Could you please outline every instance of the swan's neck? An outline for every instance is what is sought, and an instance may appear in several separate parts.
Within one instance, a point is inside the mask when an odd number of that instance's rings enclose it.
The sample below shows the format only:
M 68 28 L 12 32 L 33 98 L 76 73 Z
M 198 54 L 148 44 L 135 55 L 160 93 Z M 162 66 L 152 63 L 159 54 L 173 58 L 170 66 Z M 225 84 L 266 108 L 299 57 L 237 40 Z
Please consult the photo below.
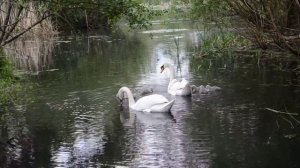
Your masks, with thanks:
M 134 103 L 135 105 L 135 99 L 134 101 L 133 95 L 129 88 L 126 87 L 122 87 L 120 90 L 120 94 L 122 94 L 126 93 L 128 98 L 129 106 L 129 107 L 133 105 Z
M 170 73 L 170 81 L 172 81 L 175 77 L 175 71 L 173 66 L 171 65 L 168 66 Z
M 194 93 L 198 92 L 199 90 L 199 88 L 197 86 L 193 85 L 191 85 L 191 92 Z

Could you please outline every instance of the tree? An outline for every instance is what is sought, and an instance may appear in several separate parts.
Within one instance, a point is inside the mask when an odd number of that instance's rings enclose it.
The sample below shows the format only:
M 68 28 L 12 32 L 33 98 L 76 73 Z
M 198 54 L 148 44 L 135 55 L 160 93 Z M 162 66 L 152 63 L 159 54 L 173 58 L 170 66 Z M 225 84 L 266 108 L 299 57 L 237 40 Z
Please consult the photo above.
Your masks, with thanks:
M 65 22 L 66 24 L 76 28 L 76 24 L 82 25 L 82 20 L 84 20 L 86 27 L 95 24 L 109 26 L 113 25 L 123 17 L 125 17 L 131 27 L 143 28 L 149 25 L 149 19 L 156 13 L 142 5 L 138 1 L 132 0 L 52 0 L 46 1 L 24 0 L 2 0 L 0 3 L 0 47 L 5 45 L 13 41 L 27 32 L 40 25 L 46 20 L 51 21 L 51 24 L 55 24 L 56 27 L 60 27 L 62 31 L 65 27 Z M 28 13 L 34 15 L 35 19 L 28 17 Z
M 260 0 L 256 1 L 250 0 L 228 0 L 224 1 L 220 0 L 192 0 L 193 4 L 192 13 L 195 18 L 201 18 L 204 20 L 214 21 L 218 22 L 223 21 L 223 18 L 228 18 L 228 16 L 236 15 L 248 25 L 244 27 L 248 31 L 242 31 L 243 36 L 247 37 L 260 47 L 266 49 L 270 46 L 276 46 L 284 50 L 289 50 L 294 54 L 300 56 L 300 0 L 274 0 L 264 1 Z
M 266 46 L 271 43 L 275 44 L 281 48 L 285 48 L 289 50 L 296 55 L 300 56 L 300 46 L 299 48 L 300 40 L 300 0 L 281 0 L 263 1 L 241 0 L 234 0 L 230 1 L 228 0 L 227 2 L 234 11 L 243 19 L 250 25 L 250 31 L 254 36 L 255 42 L 261 47 L 265 49 L 269 46 Z

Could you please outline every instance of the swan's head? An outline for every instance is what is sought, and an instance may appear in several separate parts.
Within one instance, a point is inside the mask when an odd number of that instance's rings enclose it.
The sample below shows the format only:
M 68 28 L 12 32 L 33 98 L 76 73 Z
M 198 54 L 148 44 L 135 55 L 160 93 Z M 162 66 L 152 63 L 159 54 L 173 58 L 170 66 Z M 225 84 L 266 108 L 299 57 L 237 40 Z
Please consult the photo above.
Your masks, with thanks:
M 195 93 L 200 89 L 195 86 L 195 85 L 191 85 L 191 93 Z
M 126 93 L 125 93 L 120 89 L 116 95 L 116 97 L 119 101 L 120 100 L 121 103 L 123 99 L 126 98 Z
M 121 102 L 125 99 L 129 99 L 130 96 L 131 94 L 132 96 L 132 94 L 129 88 L 127 87 L 121 87 L 116 95 L 116 98 Z M 130 95 L 128 95 L 129 93 Z M 133 98 L 135 98 L 134 96 Z
M 161 71 L 160 73 L 162 73 L 164 70 L 165 69 L 170 67 L 170 64 L 169 63 L 165 63 L 160 67 Z

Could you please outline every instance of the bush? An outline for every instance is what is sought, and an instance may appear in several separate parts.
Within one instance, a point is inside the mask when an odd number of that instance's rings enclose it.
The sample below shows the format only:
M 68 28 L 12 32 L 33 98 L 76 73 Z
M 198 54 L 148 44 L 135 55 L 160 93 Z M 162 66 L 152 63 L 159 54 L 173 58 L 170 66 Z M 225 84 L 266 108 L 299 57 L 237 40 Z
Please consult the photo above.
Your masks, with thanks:
M 1 105 L 14 102 L 17 96 L 17 93 L 20 89 L 20 85 L 17 81 L 17 79 L 15 75 L 13 73 L 13 67 L 7 58 L 2 56 L 1 58 L 0 56 L 0 105 Z

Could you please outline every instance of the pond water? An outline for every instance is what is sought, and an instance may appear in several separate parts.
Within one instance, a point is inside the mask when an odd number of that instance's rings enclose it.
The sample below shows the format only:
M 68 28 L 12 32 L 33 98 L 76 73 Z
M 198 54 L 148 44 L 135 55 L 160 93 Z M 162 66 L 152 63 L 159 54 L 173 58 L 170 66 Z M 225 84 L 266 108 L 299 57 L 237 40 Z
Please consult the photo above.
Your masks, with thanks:
M 45 55 L 39 59 L 34 57 L 19 64 L 34 72 L 27 78 L 32 85 L 26 95 L 28 102 L 23 106 L 19 106 L 8 114 L 6 121 L 0 122 L 2 141 L 12 138 L 9 145 L 2 145 L 0 167 L 192 167 L 237 167 L 241 168 L 256 167 L 300 167 L 299 116 L 276 113 L 265 108 L 300 114 L 300 89 L 299 80 L 294 72 L 272 66 L 265 62 L 260 63 L 256 52 L 233 57 L 233 53 L 225 53 L 224 57 L 195 59 L 195 51 L 199 51 L 200 42 L 198 36 L 202 33 L 183 22 L 167 25 L 155 24 L 152 30 L 120 34 L 116 36 L 66 36 L 47 41 L 51 48 L 41 47 L 38 51 Z M 140 112 L 131 113 L 120 105 L 115 96 L 121 86 L 128 86 L 139 99 L 143 90 L 152 88 L 154 92 L 176 100 L 169 114 L 151 114 Z M 193 95 L 189 97 L 172 96 L 167 93 L 168 79 L 165 74 L 160 74 L 160 66 L 167 61 L 175 66 L 177 77 L 188 79 L 192 85 L 215 85 L 222 88 L 220 93 L 204 95 Z M 26 41 L 30 45 L 35 42 Z

